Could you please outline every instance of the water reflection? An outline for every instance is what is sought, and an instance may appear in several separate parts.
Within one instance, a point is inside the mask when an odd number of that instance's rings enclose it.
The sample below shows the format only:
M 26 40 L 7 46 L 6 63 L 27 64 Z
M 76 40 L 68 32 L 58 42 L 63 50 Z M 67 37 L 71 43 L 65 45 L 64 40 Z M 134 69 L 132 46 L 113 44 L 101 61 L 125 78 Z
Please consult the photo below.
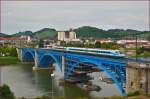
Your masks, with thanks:
M 32 65 L 18 65 L 14 66 L 14 65 L 12 66 L 6 66 L 2 67 L 2 83 L 5 83 L 9 85 L 17 97 L 25 96 L 28 97 L 33 97 L 37 96 L 46 95 L 51 96 L 52 94 L 52 89 L 54 93 L 53 95 L 55 96 L 64 97 L 91 97 L 110 96 L 114 95 L 119 94 L 117 87 L 113 85 L 104 83 L 105 82 L 101 82 L 95 78 L 92 82 L 97 85 L 98 85 L 103 89 L 99 92 L 91 91 L 93 92 L 84 91 L 79 88 L 73 84 L 65 83 L 64 86 L 59 86 L 58 82 L 59 76 L 57 76 L 62 74 L 56 70 L 55 73 L 56 75 L 53 81 L 53 88 L 52 85 L 52 80 L 49 71 L 40 71 L 36 72 L 32 71 Z M 96 74 L 92 73 L 91 75 L 95 77 L 96 77 Z

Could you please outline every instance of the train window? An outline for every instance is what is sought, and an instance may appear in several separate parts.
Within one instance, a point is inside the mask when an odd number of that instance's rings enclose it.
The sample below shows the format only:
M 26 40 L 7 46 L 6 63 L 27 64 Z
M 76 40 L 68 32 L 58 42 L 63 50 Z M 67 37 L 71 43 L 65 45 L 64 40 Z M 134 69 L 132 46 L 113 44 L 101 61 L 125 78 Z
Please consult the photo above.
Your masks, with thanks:
M 121 52 L 117 51 L 114 53 L 121 54 Z

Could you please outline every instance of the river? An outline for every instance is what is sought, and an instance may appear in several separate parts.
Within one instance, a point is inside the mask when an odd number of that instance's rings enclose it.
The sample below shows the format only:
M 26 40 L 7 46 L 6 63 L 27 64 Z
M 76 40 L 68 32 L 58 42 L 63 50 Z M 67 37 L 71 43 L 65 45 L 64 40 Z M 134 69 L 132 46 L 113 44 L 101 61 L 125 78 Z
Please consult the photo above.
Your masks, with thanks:
M 64 86 L 60 86 L 58 83 L 57 77 L 56 75 L 52 81 L 52 79 L 50 76 L 50 75 L 49 71 L 32 71 L 32 65 L 19 64 L 17 65 L 1 66 L 1 83 L 4 84 L 8 84 L 14 93 L 16 97 L 34 97 L 39 96 L 46 95 L 50 96 L 51 95 L 58 97 L 82 97 L 86 98 L 93 97 L 102 97 L 109 96 L 120 95 L 116 85 L 114 84 L 107 84 L 106 82 L 102 82 L 96 78 L 100 74 L 96 73 L 89 74 L 95 78 L 91 81 L 95 84 L 98 85 L 102 88 L 99 92 L 93 91 L 88 92 L 81 89 L 74 84 L 65 83 Z M 59 75 L 61 74 L 58 72 L 54 72 Z M 103 74 L 103 75 L 107 76 L 104 74 Z

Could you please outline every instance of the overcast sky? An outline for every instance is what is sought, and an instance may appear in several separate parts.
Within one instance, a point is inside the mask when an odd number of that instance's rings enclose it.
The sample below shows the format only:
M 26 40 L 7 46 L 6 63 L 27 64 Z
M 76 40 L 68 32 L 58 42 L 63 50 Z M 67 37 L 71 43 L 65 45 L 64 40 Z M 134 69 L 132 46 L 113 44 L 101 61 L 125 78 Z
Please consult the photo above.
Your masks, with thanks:
M 1 5 L 1 16 L 2 20 L 1 25 L 1 32 L 4 33 L 12 34 L 17 32 L 22 31 L 30 30 L 34 32 L 43 28 L 54 28 L 57 30 L 66 30 L 70 28 L 76 28 L 84 25 L 88 26 L 88 25 L 97 27 L 103 29 L 110 29 L 115 28 L 130 29 L 145 30 L 149 30 L 149 8 L 148 1 L 110 1 L 106 2 L 102 1 L 69 1 L 71 2 L 65 1 L 14 1 L 3 1 Z

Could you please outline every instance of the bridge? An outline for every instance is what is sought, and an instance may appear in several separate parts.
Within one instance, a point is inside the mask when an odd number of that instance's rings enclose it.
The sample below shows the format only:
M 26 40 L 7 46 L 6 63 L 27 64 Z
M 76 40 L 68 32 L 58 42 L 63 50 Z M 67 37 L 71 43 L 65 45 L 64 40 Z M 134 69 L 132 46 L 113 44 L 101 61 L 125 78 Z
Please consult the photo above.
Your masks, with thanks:
M 86 74 L 91 73 L 97 71 L 104 71 L 114 82 L 118 88 L 118 89 L 121 94 L 121 95 L 126 96 L 126 62 L 124 58 L 107 57 L 100 55 L 89 53 L 84 53 L 73 51 L 69 51 L 61 49 L 42 49 L 24 48 L 18 48 L 17 50 L 18 54 L 18 58 L 23 62 L 33 62 L 34 64 L 33 70 L 34 69 L 45 69 L 47 68 L 52 69 L 53 67 L 53 65 L 51 64 L 55 63 L 56 64 L 55 68 L 63 74 L 64 80 L 71 82 L 86 82 L 92 79 L 90 77 Z

